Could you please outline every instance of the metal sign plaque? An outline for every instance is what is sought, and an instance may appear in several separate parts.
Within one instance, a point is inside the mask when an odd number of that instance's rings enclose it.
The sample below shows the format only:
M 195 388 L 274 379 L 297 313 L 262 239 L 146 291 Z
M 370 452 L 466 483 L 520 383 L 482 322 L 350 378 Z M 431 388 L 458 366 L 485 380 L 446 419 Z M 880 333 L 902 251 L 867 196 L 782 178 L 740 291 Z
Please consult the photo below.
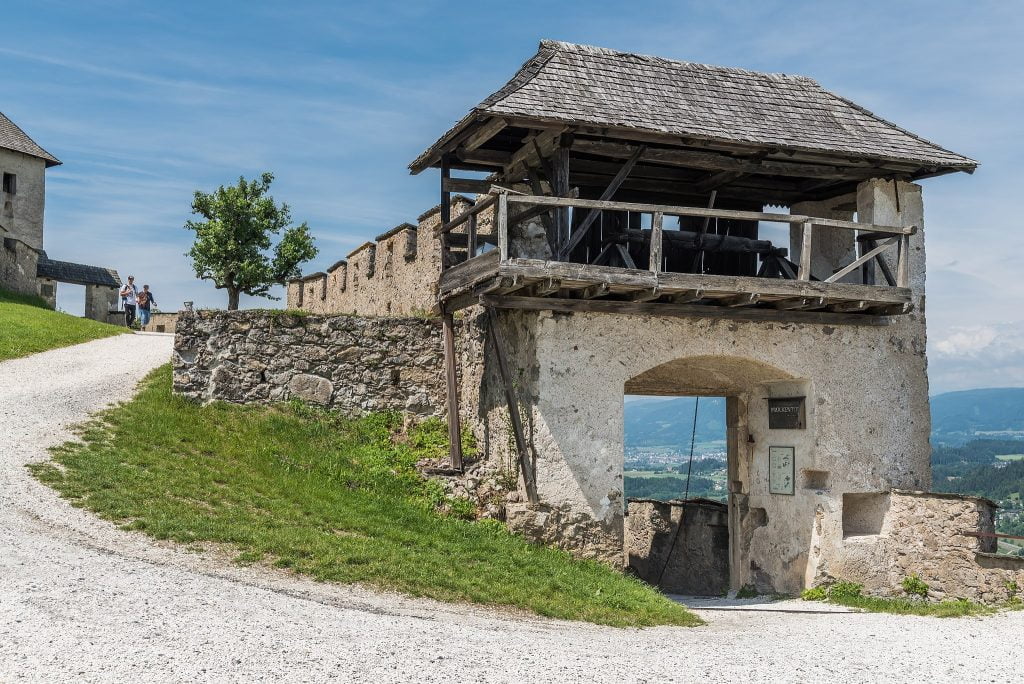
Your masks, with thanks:
M 768 398 L 769 429 L 805 429 L 806 425 L 805 416 L 805 397 L 788 397 L 784 398 Z
M 795 463 L 795 447 L 770 446 L 769 451 L 769 490 L 770 494 L 794 495 Z

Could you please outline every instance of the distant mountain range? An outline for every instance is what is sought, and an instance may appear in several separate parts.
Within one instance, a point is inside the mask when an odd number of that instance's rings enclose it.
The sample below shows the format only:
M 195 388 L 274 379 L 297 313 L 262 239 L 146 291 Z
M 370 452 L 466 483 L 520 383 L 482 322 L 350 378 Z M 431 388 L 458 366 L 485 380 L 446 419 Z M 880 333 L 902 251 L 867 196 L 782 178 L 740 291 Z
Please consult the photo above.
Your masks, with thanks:
M 989 388 L 943 393 L 931 398 L 933 444 L 957 446 L 978 438 L 1024 439 L 1024 388 Z M 691 397 L 644 397 L 627 400 L 625 404 L 625 447 L 673 446 L 680 450 L 689 449 L 695 399 Z M 725 399 L 720 397 L 700 398 L 697 422 L 696 441 L 698 445 L 725 440 Z
M 645 447 L 672 446 L 681 451 L 689 449 L 693 422 L 695 397 L 643 397 L 626 401 L 624 419 L 626 440 L 625 447 Z M 697 445 L 724 441 L 726 428 L 725 415 L 726 400 L 722 397 L 701 397 L 698 406 L 696 441 Z
M 988 388 L 945 393 L 931 397 L 932 427 L 932 440 L 934 444 L 960 445 L 977 438 L 1024 439 L 1024 388 Z

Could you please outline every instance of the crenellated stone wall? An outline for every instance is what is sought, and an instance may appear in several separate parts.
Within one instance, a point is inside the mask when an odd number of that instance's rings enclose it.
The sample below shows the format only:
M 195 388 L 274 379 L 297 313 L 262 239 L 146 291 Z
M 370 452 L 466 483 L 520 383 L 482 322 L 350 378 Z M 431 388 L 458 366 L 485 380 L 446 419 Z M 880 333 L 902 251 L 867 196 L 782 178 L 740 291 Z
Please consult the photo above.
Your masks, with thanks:
M 433 232 L 440 224 L 440 207 L 436 206 L 418 217 L 417 224 L 403 223 L 361 245 L 323 272 L 317 272 L 289 282 L 287 288 L 287 308 L 321 314 L 339 313 L 372 316 L 408 316 L 436 312 L 437 283 L 441 270 L 441 243 Z M 472 206 L 472 200 L 457 194 L 451 199 L 452 215 L 456 216 Z M 492 231 L 492 213 L 490 209 L 479 216 L 478 233 L 485 236 Z
M 282 312 L 252 311 L 202 311 L 179 313 L 173 358 L 175 392 L 203 401 L 220 400 L 239 403 L 267 403 L 295 398 L 338 410 L 347 415 L 390 410 L 403 411 L 420 416 L 440 415 L 443 411 L 445 392 L 441 355 L 441 330 L 438 321 L 410 318 L 374 318 L 347 316 L 294 315 Z

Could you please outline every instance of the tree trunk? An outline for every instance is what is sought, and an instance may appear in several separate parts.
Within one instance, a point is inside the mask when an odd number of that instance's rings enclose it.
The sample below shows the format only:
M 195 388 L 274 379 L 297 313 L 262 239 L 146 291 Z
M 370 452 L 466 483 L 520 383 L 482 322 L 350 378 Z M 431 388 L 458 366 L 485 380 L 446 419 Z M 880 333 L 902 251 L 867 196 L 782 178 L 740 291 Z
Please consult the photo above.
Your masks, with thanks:
M 239 305 L 239 290 L 235 288 L 228 288 L 229 299 L 228 306 L 228 310 L 231 311 L 237 310 Z

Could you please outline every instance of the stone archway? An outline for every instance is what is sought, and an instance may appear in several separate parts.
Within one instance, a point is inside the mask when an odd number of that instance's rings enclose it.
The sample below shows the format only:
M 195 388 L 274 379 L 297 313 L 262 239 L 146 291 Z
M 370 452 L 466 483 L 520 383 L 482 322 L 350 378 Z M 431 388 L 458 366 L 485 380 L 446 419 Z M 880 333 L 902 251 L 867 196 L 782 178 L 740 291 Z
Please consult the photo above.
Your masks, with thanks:
M 752 452 L 748 424 L 747 408 L 751 394 L 762 393 L 767 386 L 800 382 L 790 374 L 762 362 L 741 357 L 707 355 L 685 357 L 662 363 L 626 380 L 624 394 L 675 396 L 726 396 L 727 482 L 728 563 L 715 540 L 722 537 L 708 526 L 719 526 L 722 517 L 701 501 L 669 505 L 644 504 L 629 511 L 641 515 L 626 527 L 627 562 L 636 566 L 636 554 L 649 553 L 656 583 L 661 583 L 670 591 L 689 586 L 710 586 L 707 575 L 728 573 L 728 589 L 736 590 L 745 585 L 774 585 L 773 579 L 756 564 L 751 564 L 749 551 L 755 532 L 768 524 L 767 510 L 749 503 Z M 688 581 L 686 574 L 704 575 L 701 581 Z M 674 568 L 675 574 L 666 574 L 666 568 Z

